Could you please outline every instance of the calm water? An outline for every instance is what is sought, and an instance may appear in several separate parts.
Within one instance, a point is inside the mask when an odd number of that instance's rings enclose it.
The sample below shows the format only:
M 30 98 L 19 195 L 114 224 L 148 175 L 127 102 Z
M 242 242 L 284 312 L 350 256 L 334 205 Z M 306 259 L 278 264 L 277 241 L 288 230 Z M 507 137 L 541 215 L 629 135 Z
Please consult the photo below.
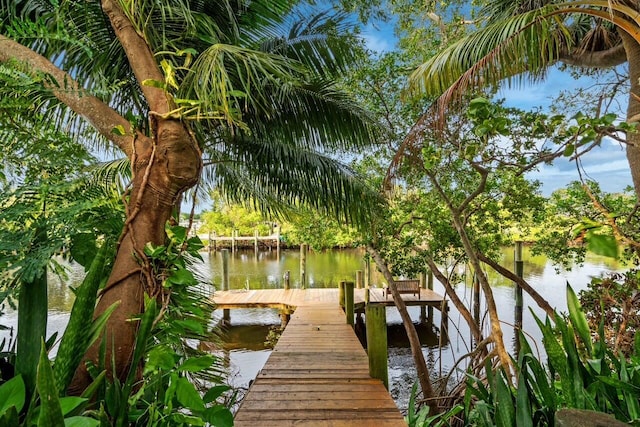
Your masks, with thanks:
M 234 384 L 245 387 L 263 366 L 270 353 L 264 346 L 264 341 L 270 325 L 278 325 L 280 320 L 275 310 L 259 309 L 231 310 L 231 326 L 227 331 L 228 336 L 226 354 L 229 361 Z M 553 265 L 544 257 L 532 257 L 526 247 L 523 256 L 525 263 L 525 279 L 549 301 L 551 305 L 560 311 L 566 311 L 565 287 L 568 281 L 576 291 L 585 289 L 591 277 L 623 269 L 622 265 L 612 260 L 599 257 L 589 257 L 585 264 L 570 271 L 557 272 Z M 290 270 L 292 287 L 299 287 L 299 251 L 283 252 L 278 261 L 274 253 L 262 253 L 256 258 L 253 252 L 238 253 L 230 258 L 230 288 L 235 289 L 281 288 L 285 271 Z M 438 335 L 434 327 L 440 327 L 440 312 L 435 309 L 433 327 L 419 323 L 420 311 L 419 307 L 410 307 L 409 311 L 417 326 L 426 359 L 435 373 L 446 373 L 460 356 L 470 351 L 470 332 L 459 314 L 452 305 L 449 318 L 449 340 L 443 347 L 439 347 Z M 415 376 L 409 345 L 396 308 L 387 308 L 389 347 L 389 366 L 390 388 L 400 408 L 406 407 L 409 391 Z M 310 287 L 336 287 L 341 280 L 354 280 L 356 270 L 364 270 L 363 252 L 355 250 L 308 253 L 307 273 Z M 490 279 L 493 284 L 493 292 L 504 327 L 505 339 L 508 345 L 513 342 L 514 296 L 513 283 L 491 274 Z M 212 253 L 203 267 L 209 274 L 209 279 L 219 289 L 222 266 L 221 254 Z M 541 338 L 531 312 L 525 308 L 523 319 L 523 329 L 535 345 Z M 463 282 L 457 286 L 458 293 L 466 304 L 471 307 L 471 287 Z M 513 249 L 504 249 L 502 265 L 513 266 Z M 372 271 L 372 285 L 381 287 L 383 283 L 382 275 Z M 444 294 L 442 286 L 435 280 L 434 291 Z M 525 294 L 524 299 L 525 307 L 535 303 Z M 542 310 L 533 305 L 532 310 L 539 316 L 544 316 Z M 488 321 L 484 320 L 483 329 L 488 333 Z
M 231 326 L 226 331 L 225 349 L 219 353 L 228 363 L 233 384 L 242 387 L 247 386 L 264 364 L 270 353 L 264 343 L 270 327 L 280 323 L 277 311 L 266 309 L 231 310 Z M 591 276 L 599 276 L 607 272 L 622 270 L 623 266 L 609 259 L 590 257 L 582 267 L 558 273 L 544 257 L 531 257 L 526 247 L 524 253 L 525 279 L 555 307 L 561 311 L 566 310 L 565 286 L 568 280 L 577 292 L 585 288 Z M 230 289 L 247 289 L 278 288 L 283 286 L 285 272 L 290 271 L 291 287 L 299 287 L 299 269 L 300 259 L 298 251 L 283 251 L 279 259 L 274 252 L 260 252 L 257 257 L 253 251 L 236 253 L 229 258 Z M 442 347 L 438 347 L 438 335 L 430 325 L 417 325 L 426 358 L 434 372 L 448 372 L 457 358 L 469 351 L 470 333 L 460 315 L 452 305 L 449 318 L 449 341 Z M 336 287 L 341 280 L 355 280 L 355 271 L 364 269 L 363 252 L 358 250 L 308 252 L 307 275 L 310 287 Z M 400 407 L 406 407 L 407 392 L 415 379 L 408 343 L 396 308 L 387 308 L 389 347 L 390 388 Z M 49 332 L 64 329 L 74 297 L 65 283 L 51 277 Z M 514 316 L 514 289 L 512 283 L 492 275 L 493 291 L 504 324 L 505 340 L 513 340 L 512 324 Z M 197 268 L 202 278 L 220 290 L 222 265 L 220 252 L 203 255 L 204 263 Z M 533 341 L 539 341 L 540 336 L 530 311 L 524 308 L 523 328 Z M 467 305 L 471 306 L 471 287 L 461 282 L 456 290 Z M 16 327 L 15 313 L 9 312 L 0 319 L 0 325 Z M 513 250 L 504 250 L 503 266 L 513 265 Z M 76 284 L 82 276 L 82 270 L 72 269 L 69 281 Z M 381 287 L 383 283 L 381 275 L 372 270 L 372 285 Z M 410 307 L 410 313 L 415 322 L 419 322 L 420 308 Z M 440 311 L 434 310 L 434 327 L 440 326 Z M 435 280 L 434 291 L 444 294 L 441 285 Z M 525 307 L 533 303 L 525 293 Z M 10 333 L 0 331 L 0 341 Z M 542 317 L 542 311 L 532 306 L 534 312 Z M 488 331 L 488 321 L 483 328 Z

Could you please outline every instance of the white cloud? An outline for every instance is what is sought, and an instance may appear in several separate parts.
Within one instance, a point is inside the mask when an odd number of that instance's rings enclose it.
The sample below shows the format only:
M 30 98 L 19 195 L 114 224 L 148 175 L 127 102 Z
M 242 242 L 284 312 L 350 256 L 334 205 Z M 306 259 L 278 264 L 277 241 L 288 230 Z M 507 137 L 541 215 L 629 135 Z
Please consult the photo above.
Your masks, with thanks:
M 366 26 L 362 29 L 361 36 L 364 40 L 368 48 L 377 53 L 382 53 L 392 51 L 395 47 L 397 40 L 397 38 L 394 33 L 393 26 L 393 22 L 377 22 L 375 25 L 371 23 Z

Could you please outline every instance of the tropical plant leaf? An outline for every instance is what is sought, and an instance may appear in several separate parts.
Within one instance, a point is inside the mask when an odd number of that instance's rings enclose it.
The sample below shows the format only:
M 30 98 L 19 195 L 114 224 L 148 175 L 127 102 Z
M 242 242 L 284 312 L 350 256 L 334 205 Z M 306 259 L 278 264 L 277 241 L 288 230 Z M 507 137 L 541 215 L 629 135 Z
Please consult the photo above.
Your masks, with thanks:
M 16 411 L 20 412 L 25 404 L 26 394 L 25 385 L 21 375 L 17 375 L 0 385 L 0 416 L 4 416 L 10 408 L 15 407 Z
M 59 427 L 64 425 L 64 419 L 61 407 L 52 367 L 45 351 L 44 341 L 42 342 L 40 360 L 38 365 L 37 388 L 40 399 L 40 413 L 38 419 L 38 427 Z
M 591 340 L 592 342 L 591 332 L 585 315 L 583 311 L 577 296 L 568 282 L 567 283 L 566 292 L 568 309 L 569 311 L 569 317 L 573 326 L 580 337 L 587 350 L 589 356 L 591 356 L 593 351 Z

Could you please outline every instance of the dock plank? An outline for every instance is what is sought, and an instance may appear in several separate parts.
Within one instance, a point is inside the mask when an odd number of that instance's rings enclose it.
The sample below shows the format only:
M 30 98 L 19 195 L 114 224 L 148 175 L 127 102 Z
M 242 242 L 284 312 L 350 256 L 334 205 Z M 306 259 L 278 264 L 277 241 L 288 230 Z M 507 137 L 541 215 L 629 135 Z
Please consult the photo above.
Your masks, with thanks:
M 365 426 L 397 427 L 406 425 L 394 402 L 382 382 L 369 377 L 367 357 L 352 329 L 345 323 L 344 314 L 337 304 L 337 292 L 334 301 L 328 304 L 319 299 L 310 304 L 308 295 L 304 299 L 308 302 L 301 304 L 296 301 L 297 308 L 270 357 L 250 388 L 235 417 L 235 425 L 240 427 L 271 426 L 294 426 L 342 427 Z

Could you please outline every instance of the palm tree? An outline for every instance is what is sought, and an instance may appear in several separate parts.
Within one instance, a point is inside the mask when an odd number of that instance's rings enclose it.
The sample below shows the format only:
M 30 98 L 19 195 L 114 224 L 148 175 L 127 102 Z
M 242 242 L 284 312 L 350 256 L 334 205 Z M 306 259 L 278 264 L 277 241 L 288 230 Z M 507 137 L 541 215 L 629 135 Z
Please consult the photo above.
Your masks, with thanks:
M 447 47 L 416 69 L 411 76 L 413 88 L 439 97 L 434 109 L 442 111 L 471 89 L 488 85 L 495 85 L 505 79 L 517 84 L 526 81 L 537 81 L 544 78 L 547 69 L 558 62 L 585 68 L 610 68 L 626 62 L 629 68 L 629 82 L 630 86 L 626 122 L 636 125 L 640 120 L 640 20 L 638 16 L 638 6 L 629 2 L 606 2 L 598 0 L 558 2 L 554 1 L 533 2 L 517 0 L 491 0 L 481 12 L 481 19 L 486 25 Z M 636 194 L 640 197 L 640 132 L 629 132 L 626 136 L 626 150 Z M 426 114 L 417 122 L 408 138 L 409 143 L 416 143 L 427 120 Z
M 137 327 L 130 319 L 142 311 L 145 293 L 159 298 L 163 289 L 150 273 L 143 250 L 146 243 L 164 244 L 165 226 L 184 192 L 200 181 L 204 164 L 211 165 L 208 176 L 235 198 L 253 197 L 261 205 L 280 199 L 292 203 L 307 203 L 351 221 L 362 221 L 366 216 L 364 189 L 348 170 L 332 159 L 330 153 L 371 144 L 376 129 L 365 113 L 337 90 L 333 80 L 350 62 L 350 45 L 340 37 L 343 27 L 329 16 L 321 15 L 297 21 L 291 19 L 295 9 L 286 1 L 224 1 L 212 3 L 186 0 L 148 0 L 126 7 L 120 1 L 104 0 L 100 2 L 3 0 L 0 9 L 0 65 L 31 76 L 39 82 L 33 103 L 63 129 L 88 143 L 105 144 L 124 153 L 131 163 L 132 178 L 126 197 L 126 218 L 113 269 L 96 309 L 97 316 L 117 301 L 121 303 L 110 318 L 106 335 L 107 358 L 115 361 L 115 376 L 127 375 Z M 79 391 L 90 381 L 85 370 L 78 371 L 73 387 Z M 289 37 L 278 36 L 286 20 L 291 21 Z M 97 361 L 97 348 L 87 358 Z

